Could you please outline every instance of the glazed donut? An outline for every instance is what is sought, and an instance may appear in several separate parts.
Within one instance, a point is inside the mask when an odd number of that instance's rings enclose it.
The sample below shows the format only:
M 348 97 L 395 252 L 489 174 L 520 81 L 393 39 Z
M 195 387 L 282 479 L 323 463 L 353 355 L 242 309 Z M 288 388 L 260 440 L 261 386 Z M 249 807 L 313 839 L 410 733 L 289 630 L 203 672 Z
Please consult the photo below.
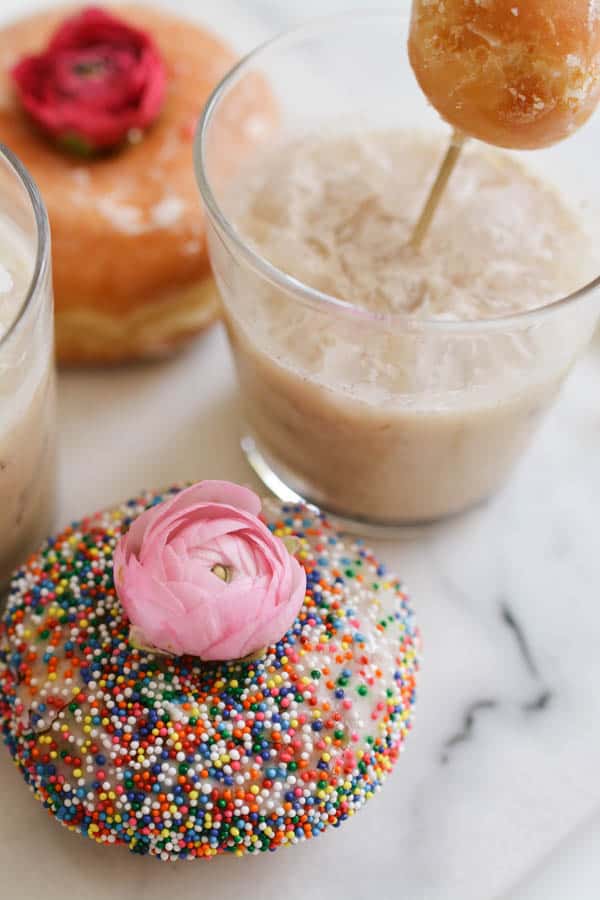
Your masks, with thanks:
M 567 137 L 583 124 L 594 111 L 600 98 L 600 6 L 588 0 L 445 0 L 414 0 L 409 41 L 410 61 L 421 88 L 440 115 L 459 131 L 494 145 L 518 149 L 534 149 L 551 145 Z
M 324 518 L 305 507 L 264 500 L 262 516 L 275 536 L 298 538 L 296 554 L 306 573 L 306 596 L 292 627 L 277 642 L 245 660 L 203 663 L 194 657 L 158 654 L 131 644 L 129 622 L 113 586 L 113 551 L 118 540 L 145 510 L 179 494 L 174 487 L 164 494 L 145 493 L 113 510 L 87 518 L 53 538 L 15 574 L 0 637 L 0 718 L 7 747 L 35 796 L 65 826 L 102 844 L 126 845 L 131 851 L 170 860 L 210 857 L 220 853 L 254 853 L 296 843 L 343 822 L 377 791 L 399 755 L 412 724 L 419 639 L 407 595 L 399 581 L 384 569 L 360 541 L 344 543 Z
M 208 31 L 176 17 L 146 6 L 123 6 L 114 11 L 119 18 L 147 32 L 158 46 L 166 68 L 166 98 L 158 119 L 144 133 L 139 143 L 85 159 L 60 149 L 36 128 L 20 105 L 10 73 L 17 62 L 26 55 L 40 52 L 60 25 L 78 10 L 51 10 L 20 20 L 0 31 L 0 139 L 18 155 L 40 187 L 49 214 L 52 236 L 58 358 L 63 363 L 108 363 L 163 355 L 213 322 L 220 308 L 209 268 L 202 211 L 193 171 L 192 144 L 197 119 L 211 91 L 235 60 L 233 52 Z M 273 105 L 266 86 L 258 79 L 241 84 L 231 99 L 232 114 L 239 118 L 238 141 L 223 153 L 237 152 L 238 162 L 246 155 L 258 130 L 272 121 Z

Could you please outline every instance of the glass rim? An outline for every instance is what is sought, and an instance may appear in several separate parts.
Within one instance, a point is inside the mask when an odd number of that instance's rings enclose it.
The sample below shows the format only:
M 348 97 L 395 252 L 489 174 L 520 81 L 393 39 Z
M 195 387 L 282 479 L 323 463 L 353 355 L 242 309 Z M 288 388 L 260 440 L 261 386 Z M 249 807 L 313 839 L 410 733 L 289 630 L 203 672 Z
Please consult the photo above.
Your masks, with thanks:
M 478 332 L 506 330 L 512 327 L 524 327 L 566 308 L 581 304 L 600 287 L 600 274 L 591 281 L 567 295 L 540 306 L 501 316 L 472 320 L 448 320 L 425 318 L 421 319 L 404 312 L 380 313 L 357 306 L 342 298 L 313 288 L 273 264 L 261 254 L 255 251 L 235 228 L 221 207 L 212 188 L 207 163 L 207 140 L 212 120 L 221 102 L 240 79 L 266 51 L 303 37 L 351 22 L 381 22 L 387 19 L 406 24 L 411 15 L 406 12 L 380 9 L 352 11 L 316 18 L 287 29 L 264 41 L 241 58 L 225 75 L 211 92 L 197 125 L 194 142 L 194 167 L 199 190 L 208 215 L 219 233 L 229 241 L 246 264 L 257 274 L 276 287 L 298 296 L 310 305 L 374 325 L 400 326 L 403 331 Z
M 0 348 L 8 342 L 24 318 L 34 299 L 37 295 L 39 286 L 48 271 L 50 252 L 50 228 L 46 208 L 38 187 L 26 168 L 17 156 L 4 144 L 0 141 L 0 157 L 6 161 L 21 184 L 25 188 L 34 216 L 36 232 L 36 245 L 34 266 L 30 281 L 15 315 L 5 333 L 0 336 Z

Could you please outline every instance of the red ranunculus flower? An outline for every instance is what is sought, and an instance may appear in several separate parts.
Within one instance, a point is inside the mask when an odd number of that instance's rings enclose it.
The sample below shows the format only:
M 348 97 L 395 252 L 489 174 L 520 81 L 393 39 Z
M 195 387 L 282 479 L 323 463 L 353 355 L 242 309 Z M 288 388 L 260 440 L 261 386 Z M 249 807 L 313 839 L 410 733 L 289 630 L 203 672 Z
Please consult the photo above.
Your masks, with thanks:
M 22 104 L 34 121 L 52 137 L 76 150 L 91 152 L 113 147 L 123 141 L 132 129 L 145 129 L 157 118 L 164 100 L 166 79 L 165 68 L 157 47 L 149 35 L 99 8 L 89 8 L 68 19 L 57 29 L 44 53 L 23 58 L 13 69 L 12 74 Z

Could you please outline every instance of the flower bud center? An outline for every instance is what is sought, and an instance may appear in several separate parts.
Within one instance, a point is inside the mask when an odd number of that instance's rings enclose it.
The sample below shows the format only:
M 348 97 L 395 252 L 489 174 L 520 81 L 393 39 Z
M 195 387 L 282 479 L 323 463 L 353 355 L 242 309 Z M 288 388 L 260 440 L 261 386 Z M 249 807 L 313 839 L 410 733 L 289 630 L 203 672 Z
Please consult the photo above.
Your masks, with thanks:
M 217 577 L 226 583 L 229 583 L 231 580 L 231 568 L 218 563 L 211 568 L 211 572 Z
M 107 73 L 110 67 L 109 61 L 104 57 L 97 57 L 79 61 L 74 64 L 73 69 L 74 74 L 82 78 L 90 80 L 103 78 Z

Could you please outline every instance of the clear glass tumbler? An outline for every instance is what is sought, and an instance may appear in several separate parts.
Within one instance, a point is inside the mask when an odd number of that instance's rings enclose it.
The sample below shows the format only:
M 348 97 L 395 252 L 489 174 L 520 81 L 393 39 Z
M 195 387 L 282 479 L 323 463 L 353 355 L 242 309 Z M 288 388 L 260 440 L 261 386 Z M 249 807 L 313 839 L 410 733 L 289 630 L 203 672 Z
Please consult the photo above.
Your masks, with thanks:
M 407 59 L 408 18 L 401 13 L 353 13 L 301 27 L 262 46 L 240 63 L 215 90 L 200 124 L 195 147 L 197 175 L 208 222 L 208 242 L 237 370 L 245 422 L 241 445 L 259 476 L 282 499 L 302 498 L 366 530 L 366 526 L 402 526 L 428 523 L 460 512 L 488 498 L 508 476 L 592 333 L 600 312 L 599 267 L 592 266 L 583 288 L 540 308 L 533 296 L 529 311 L 503 317 L 447 321 L 418 318 L 406 313 L 375 313 L 352 304 L 332 286 L 316 290 L 265 258 L 233 219 L 236 191 L 242 190 L 269 146 L 285 149 L 286 141 L 358 130 L 412 129 L 449 138 L 450 130 L 427 103 L 419 89 Z M 509 156 L 527 158 L 525 164 L 566 195 L 587 230 L 598 227 L 600 202 L 596 147 L 600 146 L 599 115 L 571 139 L 548 150 Z M 244 122 L 237 115 L 239 96 L 248 91 L 268 92 L 264 119 Z M 314 239 L 319 241 L 319 221 L 314 221 Z
M 0 145 L 0 586 L 6 585 L 12 572 L 45 538 L 50 530 L 55 494 L 55 407 L 53 329 L 53 299 L 51 282 L 50 237 L 47 215 L 37 188 L 22 165 L 8 149 Z

